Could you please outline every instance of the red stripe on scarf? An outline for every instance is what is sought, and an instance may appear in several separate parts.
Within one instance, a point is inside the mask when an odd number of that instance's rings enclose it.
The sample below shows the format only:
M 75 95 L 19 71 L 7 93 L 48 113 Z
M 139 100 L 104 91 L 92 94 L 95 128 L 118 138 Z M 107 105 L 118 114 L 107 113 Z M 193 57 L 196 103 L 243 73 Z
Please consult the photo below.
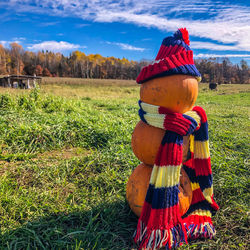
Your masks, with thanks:
M 194 204 L 202 201 L 206 199 L 205 198 L 200 188 L 193 190 L 193 195 L 191 205 L 192 205 Z
M 169 208 L 159 209 L 152 209 L 152 207 L 150 203 L 144 202 L 143 208 L 144 212 L 142 212 L 142 216 L 140 218 L 143 222 L 147 220 L 147 225 L 149 228 L 162 229 L 168 229 L 172 228 L 178 224 L 182 221 L 181 217 L 179 213 L 179 204 L 176 205 Z M 156 226 L 157 224 L 157 228 L 155 228 Z
M 202 223 L 206 223 L 207 222 L 212 224 L 212 220 L 211 217 L 207 216 L 193 215 L 189 215 L 189 216 L 183 219 L 183 222 L 187 224 L 188 225 L 193 224 L 198 225 Z
M 160 145 L 160 147 L 156 157 L 155 164 L 158 166 L 166 166 L 168 165 L 173 166 L 177 166 L 181 164 L 182 160 L 182 156 L 183 152 L 182 145 L 180 145 L 173 143 L 167 143 L 163 145 Z
M 211 197 L 212 201 L 211 207 L 212 205 L 212 207 L 215 211 L 219 210 L 219 207 L 217 203 L 215 202 L 213 197 L 215 196 L 213 194 Z
M 183 136 L 186 135 L 191 124 L 191 122 L 183 117 L 182 114 L 176 113 L 172 114 L 170 114 L 165 116 L 164 122 L 163 125 L 165 129 L 176 133 Z
M 212 174 L 211 163 L 210 157 L 206 159 L 194 159 L 195 169 L 196 175 L 199 176 L 207 176 Z
M 199 106 L 194 106 L 192 110 L 197 112 L 201 119 L 201 123 L 203 123 L 207 122 L 207 116 L 204 109 L 203 108 Z
M 193 155 L 192 151 L 191 154 L 191 158 L 184 162 L 184 165 L 189 168 L 191 169 L 195 169 Z

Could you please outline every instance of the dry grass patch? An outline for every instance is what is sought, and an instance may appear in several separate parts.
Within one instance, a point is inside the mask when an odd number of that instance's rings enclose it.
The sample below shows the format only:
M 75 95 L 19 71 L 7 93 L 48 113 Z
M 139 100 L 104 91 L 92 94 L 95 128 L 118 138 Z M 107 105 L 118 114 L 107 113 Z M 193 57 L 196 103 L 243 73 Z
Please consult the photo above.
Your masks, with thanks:
M 100 87 L 118 86 L 121 87 L 130 87 L 136 85 L 136 84 L 135 80 L 131 80 L 111 79 L 96 79 L 76 78 L 72 78 L 56 77 L 50 78 L 52 77 L 43 77 L 42 79 L 42 83 L 45 85 L 51 85 L 55 84 L 58 85 L 72 85 L 70 86 L 77 85 L 82 85 Z

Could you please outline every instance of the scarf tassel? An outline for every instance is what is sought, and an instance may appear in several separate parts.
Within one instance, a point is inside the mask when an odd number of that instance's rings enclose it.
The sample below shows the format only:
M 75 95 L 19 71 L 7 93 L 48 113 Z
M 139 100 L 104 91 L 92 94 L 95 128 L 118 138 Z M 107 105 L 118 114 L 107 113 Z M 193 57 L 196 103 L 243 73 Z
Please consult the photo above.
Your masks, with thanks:
M 207 238 L 212 239 L 213 237 L 216 233 L 216 231 L 212 223 L 208 222 L 204 222 L 206 223 L 197 224 L 193 223 L 189 224 L 185 223 L 184 225 L 186 229 L 187 233 L 187 237 L 190 239 L 205 238 Z
M 187 243 L 187 235 L 185 226 L 182 223 L 175 226 L 173 228 L 161 230 L 162 229 L 156 229 L 148 231 L 143 222 L 141 220 L 139 224 L 138 222 L 137 232 L 136 230 L 134 239 L 135 243 L 138 243 L 139 247 L 138 249 L 157 249 L 162 247 L 166 247 L 166 249 L 170 249 L 175 248 L 182 245 L 183 243 Z

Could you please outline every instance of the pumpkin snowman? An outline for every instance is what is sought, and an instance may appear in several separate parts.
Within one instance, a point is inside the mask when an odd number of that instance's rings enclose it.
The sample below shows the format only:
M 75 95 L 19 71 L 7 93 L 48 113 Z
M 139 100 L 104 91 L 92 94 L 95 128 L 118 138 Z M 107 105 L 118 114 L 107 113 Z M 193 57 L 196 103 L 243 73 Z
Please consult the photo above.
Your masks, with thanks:
M 140 100 L 145 103 L 164 107 L 174 112 L 184 113 L 192 109 L 198 95 L 198 86 L 199 74 L 194 76 L 190 75 L 176 74 L 171 75 L 172 72 L 160 73 L 160 77 L 149 79 L 150 80 L 143 79 L 145 72 L 145 67 L 138 77 L 137 82 L 142 83 L 140 89 Z M 133 212 L 139 217 L 145 198 L 152 170 L 159 146 L 165 133 L 165 130 L 157 127 L 152 126 L 140 120 L 137 124 L 132 135 L 132 149 L 136 157 L 142 162 L 134 171 L 130 177 L 127 186 L 126 196 L 129 204 Z M 171 55 L 177 54 L 187 47 L 184 44 L 189 45 L 188 34 L 186 29 L 179 29 L 177 33 L 174 37 L 167 37 L 163 42 L 156 58 L 156 62 L 162 59 L 163 55 L 166 57 L 170 55 L 169 61 L 172 59 Z M 180 214 L 183 215 L 188 209 L 192 200 L 192 193 L 190 181 L 185 171 L 182 167 L 181 169 L 179 203 Z M 183 144 L 183 160 L 184 162 L 187 158 L 189 143 L 189 137 L 185 136 Z M 170 42 L 174 44 L 169 46 L 169 49 L 163 53 L 164 49 L 166 50 L 165 44 Z M 178 46 L 178 43 L 185 46 Z
M 196 203 L 205 200 L 209 211 L 219 209 L 214 201 L 209 181 L 207 192 L 203 194 L 203 184 L 199 182 L 199 173 L 192 173 L 198 171 L 192 166 L 195 157 L 200 156 L 206 160 L 203 166 L 206 174 L 211 172 L 210 159 L 207 154 L 206 141 L 202 142 L 202 147 L 200 151 L 194 152 L 194 146 L 200 138 L 195 134 L 202 126 L 202 131 L 196 133 L 206 134 L 206 121 L 204 110 L 199 107 L 193 107 L 198 95 L 198 83 L 201 79 L 200 74 L 194 64 L 192 51 L 189 46 L 188 30 L 181 28 L 174 35 L 164 39 L 154 62 L 142 69 L 137 79 L 137 83 L 141 84 L 140 90 L 139 113 L 141 119 L 137 124 L 132 135 L 132 149 L 135 155 L 142 163 L 135 168 L 128 181 L 126 191 L 126 197 L 131 209 L 139 218 L 137 229 L 134 240 L 139 244 L 139 248 L 153 249 L 164 246 L 175 247 L 187 241 L 187 237 L 197 237 L 203 234 L 202 230 L 206 230 L 205 236 L 210 229 L 209 238 L 214 235 L 210 221 L 206 222 L 202 216 L 197 218 L 202 218 L 202 223 L 191 221 L 192 210 L 199 216 L 194 207 L 201 211 Z M 198 230 L 188 236 L 189 229 L 195 226 Z M 181 165 L 187 161 L 185 169 Z M 205 183 L 211 176 L 206 176 Z M 184 223 L 186 215 L 188 220 Z

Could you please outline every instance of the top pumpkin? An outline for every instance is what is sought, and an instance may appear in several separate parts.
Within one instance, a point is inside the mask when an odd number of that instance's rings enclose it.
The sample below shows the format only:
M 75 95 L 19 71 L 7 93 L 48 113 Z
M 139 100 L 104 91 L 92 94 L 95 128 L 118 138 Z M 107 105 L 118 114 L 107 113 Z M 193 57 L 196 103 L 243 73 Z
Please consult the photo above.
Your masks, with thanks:
M 153 79 L 146 82 L 141 85 L 140 92 L 140 99 L 144 102 L 150 104 L 167 108 L 173 112 L 184 113 L 192 108 L 197 98 L 198 94 L 198 82 L 196 78 L 191 76 L 185 75 L 173 75 L 171 76 L 167 76 Z

